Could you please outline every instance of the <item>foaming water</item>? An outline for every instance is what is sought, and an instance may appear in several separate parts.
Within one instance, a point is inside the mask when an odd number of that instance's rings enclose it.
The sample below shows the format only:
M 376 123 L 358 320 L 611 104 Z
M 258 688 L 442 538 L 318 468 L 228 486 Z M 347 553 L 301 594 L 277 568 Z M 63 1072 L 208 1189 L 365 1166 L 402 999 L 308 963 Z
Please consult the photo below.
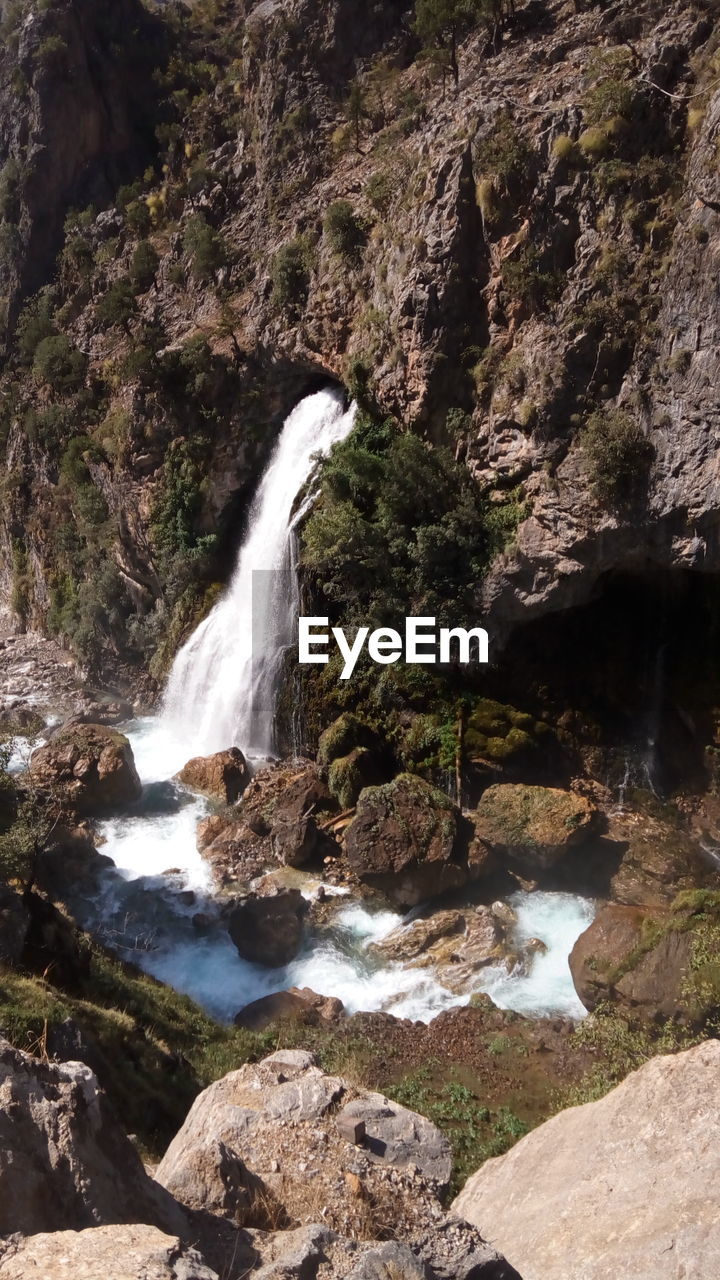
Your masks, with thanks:
M 513 939 L 520 946 L 536 937 L 547 946 L 547 952 L 535 956 L 527 974 L 520 976 L 509 974 L 504 968 L 494 967 L 486 972 L 482 988 L 498 1006 L 531 1016 L 561 1015 L 573 1018 L 583 1018 L 586 1011 L 575 991 L 568 964 L 568 957 L 578 937 L 591 923 L 596 911 L 592 900 L 568 893 L 543 891 L 525 892 L 519 891 L 510 897 L 509 904 L 517 913 L 517 926 Z
M 274 749 L 274 715 L 277 689 L 285 648 L 291 643 L 297 611 L 297 582 L 293 561 L 293 534 L 296 498 L 313 472 L 317 460 L 351 432 L 356 413 L 355 405 L 345 411 L 342 393 L 327 389 L 303 399 L 287 419 L 252 506 L 247 537 L 241 549 L 230 587 L 176 656 L 168 683 L 163 714 L 166 726 L 175 738 L 192 744 L 192 754 L 209 754 L 235 744 L 252 756 L 268 756 Z
M 214 900 L 211 872 L 196 847 L 196 825 L 209 808 L 207 801 L 166 780 L 168 767 L 177 768 L 180 760 L 168 750 L 167 727 L 149 717 L 126 728 L 145 784 L 144 799 L 135 814 L 102 823 L 103 852 L 113 859 L 116 869 L 104 873 L 99 894 L 86 908 L 82 922 L 149 973 L 195 999 L 213 1015 L 228 1022 L 247 1003 L 295 985 L 340 998 L 348 1013 L 383 1010 L 398 1017 L 427 1022 L 444 1010 L 467 1003 L 471 996 L 450 993 L 430 970 L 384 962 L 370 947 L 404 923 L 401 914 L 373 908 L 354 900 L 339 906 L 331 924 L 310 935 L 301 953 L 286 967 L 270 969 L 243 961 L 231 941 Z M 519 948 L 533 937 L 541 938 L 549 950 L 534 957 L 528 972 L 509 974 L 501 967 L 482 970 L 475 989 L 487 992 L 499 1006 L 533 1016 L 561 1015 L 579 1018 L 586 1013 L 575 994 L 566 958 L 577 937 L 592 920 L 593 903 L 570 894 L 545 892 L 517 893 L 509 900 L 518 917 L 513 942 Z M 311 898 L 318 888 L 317 878 L 295 873 L 305 895 Z M 204 917 L 200 934 L 192 918 L 199 913 Z

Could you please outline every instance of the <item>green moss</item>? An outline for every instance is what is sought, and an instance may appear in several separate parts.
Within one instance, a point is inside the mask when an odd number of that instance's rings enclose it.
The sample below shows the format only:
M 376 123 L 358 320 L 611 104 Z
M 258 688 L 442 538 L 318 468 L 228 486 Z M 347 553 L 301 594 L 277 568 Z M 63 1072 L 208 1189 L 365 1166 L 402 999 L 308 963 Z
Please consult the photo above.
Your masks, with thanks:
M 539 744 L 538 739 L 550 732 L 549 726 L 535 720 L 530 714 L 489 699 L 480 699 L 474 706 L 468 718 L 465 735 L 465 750 L 468 757 L 485 757 L 500 762 L 523 756 L 536 750 Z
M 328 783 L 330 791 L 336 798 L 343 809 L 348 809 L 355 805 L 362 789 L 372 781 L 377 781 L 377 774 L 374 765 L 373 753 L 365 747 L 355 747 L 348 755 L 334 759 L 330 765 L 328 773 Z
M 357 747 L 371 747 L 377 744 L 377 736 L 369 725 L 353 713 L 347 712 L 338 717 L 321 735 L 319 741 L 317 759 L 322 766 L 327 767 L 335 760 L 341 757 L 347 757 Z

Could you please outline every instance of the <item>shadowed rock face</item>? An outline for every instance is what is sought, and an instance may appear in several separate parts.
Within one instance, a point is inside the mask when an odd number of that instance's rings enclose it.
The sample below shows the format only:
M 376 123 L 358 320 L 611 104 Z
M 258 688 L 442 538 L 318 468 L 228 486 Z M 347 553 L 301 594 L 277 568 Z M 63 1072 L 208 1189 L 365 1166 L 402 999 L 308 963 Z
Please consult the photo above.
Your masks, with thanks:
M 124 1222 L 147 1222 L 175 1234 L 187 1230 L 187 1221 L 181 1208 L 147 1176 L 135 1148 L 126 1136 L 90 1069 L 81 1063 L 45 1065 L 0 1040 L 0 1234 L 77 1230 L 94 1225 Z
M 489 1161 L 470 1179 L 452 1208 L 470 1221 L 478 1222 L 520 1270 L 525 1280 L 567 1280 L 571 1276 L 602 1280 L 614 1274 L 630 1280 L 675 1280 L 680 1275 L 712 1276 L 720 1271 L 720 1233 L 717 1198 L 720 1152 L 716 1099 L 720 1073 L 720 1041 L 710 1041 L 677 1056 L 654 1058 L 601 1100 L 560 1113 L 520 1141 L 507 1155 Z
M 0 295 L 10 297 L 12 318 L 22 294 L 35 291 L 48 279 L 61 239 L 64 217 L 71 204 L 80 209 L 95 200 L 100 206 L 112 198 L 118 184 L 140 172 L 152 153 L 152 117 L 156 108 L 157 87 L 152 78 L 153 69 L 163 60 L 165 40 L 161 25 L 135 0 L 95 4 L 85 0 L 62 0 L 50 9 L 28 12 L 16 35 L 0 51 L 0 155 L 20 165 L 13 221 L 17 227 L 14 253 L 0 263 Z M 21 104 L 10 86 L 24 78 L 27 88 Z M 48 41 L 54 41 L 57 50 L 49 57 Z M 0 16 L 8 19 L 8 5 L 0 7 Z

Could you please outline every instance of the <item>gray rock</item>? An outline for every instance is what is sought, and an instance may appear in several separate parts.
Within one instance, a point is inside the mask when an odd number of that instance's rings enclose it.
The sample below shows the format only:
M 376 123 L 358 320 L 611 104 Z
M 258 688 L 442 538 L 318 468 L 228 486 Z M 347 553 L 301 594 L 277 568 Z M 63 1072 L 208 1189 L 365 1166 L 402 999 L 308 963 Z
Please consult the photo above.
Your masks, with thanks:
M 233 907 L 228 922 L 228 931 L 241 956 L 248 961 L 274 967 L 286 966 L 297 954 L 303 941 L 303 921 L 308 909 L 308 904 L 299 890 L 287 889 L 265 896 L 251 895 L 241 900 Z
M 152 1226 L 132 1224 L 95 1227 L 76 1232 L 70 1230 L 37 1234 L 25 1239 L 16 1236 L 0 1241 L 0 1275 L 3 1280 L 27 1280 L 31 1276 L 41 1280 L 98 1280 L 99 1276 L 106 1280 L 217 1280 L 217 1273 L 209 1268 L 194 1249 Z
M 343 1081 L 324 1075 L 315 1065 L 312 1056 L 298 1051 L 284 1051 L 257 1065 L 247 1065 L 211 1085 L 197 1098 L 181 1130 L 170 1145 L 155 1174 L 157 1181 L 188 1208 L 208 1210 L 242 1225 L 256 1222 L 262 1205 L 276 1201 L 263 1179 L 251 1172 L 253 1150 L 271 1146 L 276 1125 L 322 1119 L 343 1094 Z
M 338 1117 L 345 1123 L 363 1123 L 365 1127 L 364 1149 L 372 1160 L 400 1168 L 415 1165 L 424 1179 L 433 1181 L 441 1189 L 447 1189 L 452 1172 L 452 1149 L 448 1140 L 434 1124 L 426 1118 L 389 1100 L 378 1093 L 369 1093 L 348 1103 Z
M 176 1235 L 187 1231 L 187 1221 L 179 1206 L 147 1176 L 137 1152 L 124 1133 L 90 1069 L 82 1063 L 43 1064 L 0 1039 L 0 1234 L 51 1232 L 119 1222 L 146 1222 Z
M 470 1179 L 452 1207 L 457 1214 L 481 1227 L 522 1272 L 524 1280 L 604 1280 L 613 1275 L 628 1280 L 677 1280 L 681 1276 L 704 1278 L 720 1274 L 720 1122 L 716 1105 L 720 1080 L 720 1041 L 711 1040 L 679 1055 L 652 1059 L 601 1100 L 560 1113 L 525 1137 L 507 1155 L 487 1161 Z

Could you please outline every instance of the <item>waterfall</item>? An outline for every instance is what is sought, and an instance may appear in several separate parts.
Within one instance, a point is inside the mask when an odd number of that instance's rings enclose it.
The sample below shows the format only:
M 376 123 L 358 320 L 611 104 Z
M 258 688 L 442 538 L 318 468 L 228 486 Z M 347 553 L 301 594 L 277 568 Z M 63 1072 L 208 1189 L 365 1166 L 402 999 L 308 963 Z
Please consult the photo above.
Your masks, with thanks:
M 342 392 L 328 389 L 303 398 L 286 420 L 251 507 L 246 539 L 240 550 L 230 586 L 177 655 L 168 682 L 163 708 L 163 722 L 174 738 L 187 744 L 187 755 L 209 754 L 236 744 L 251 756 L 267 756 L 274 750 L 274 714 L 276 694 L 286 648 L 292 642 L 298 606 L 298 590 L 293 554 L 293 528 L 303 510 L 295 512 L 296 497 L 311 476 L 317 455 L 327 455 L 333 444 L 347 437 L 354 423 L 356 408 L 345 409 Z

